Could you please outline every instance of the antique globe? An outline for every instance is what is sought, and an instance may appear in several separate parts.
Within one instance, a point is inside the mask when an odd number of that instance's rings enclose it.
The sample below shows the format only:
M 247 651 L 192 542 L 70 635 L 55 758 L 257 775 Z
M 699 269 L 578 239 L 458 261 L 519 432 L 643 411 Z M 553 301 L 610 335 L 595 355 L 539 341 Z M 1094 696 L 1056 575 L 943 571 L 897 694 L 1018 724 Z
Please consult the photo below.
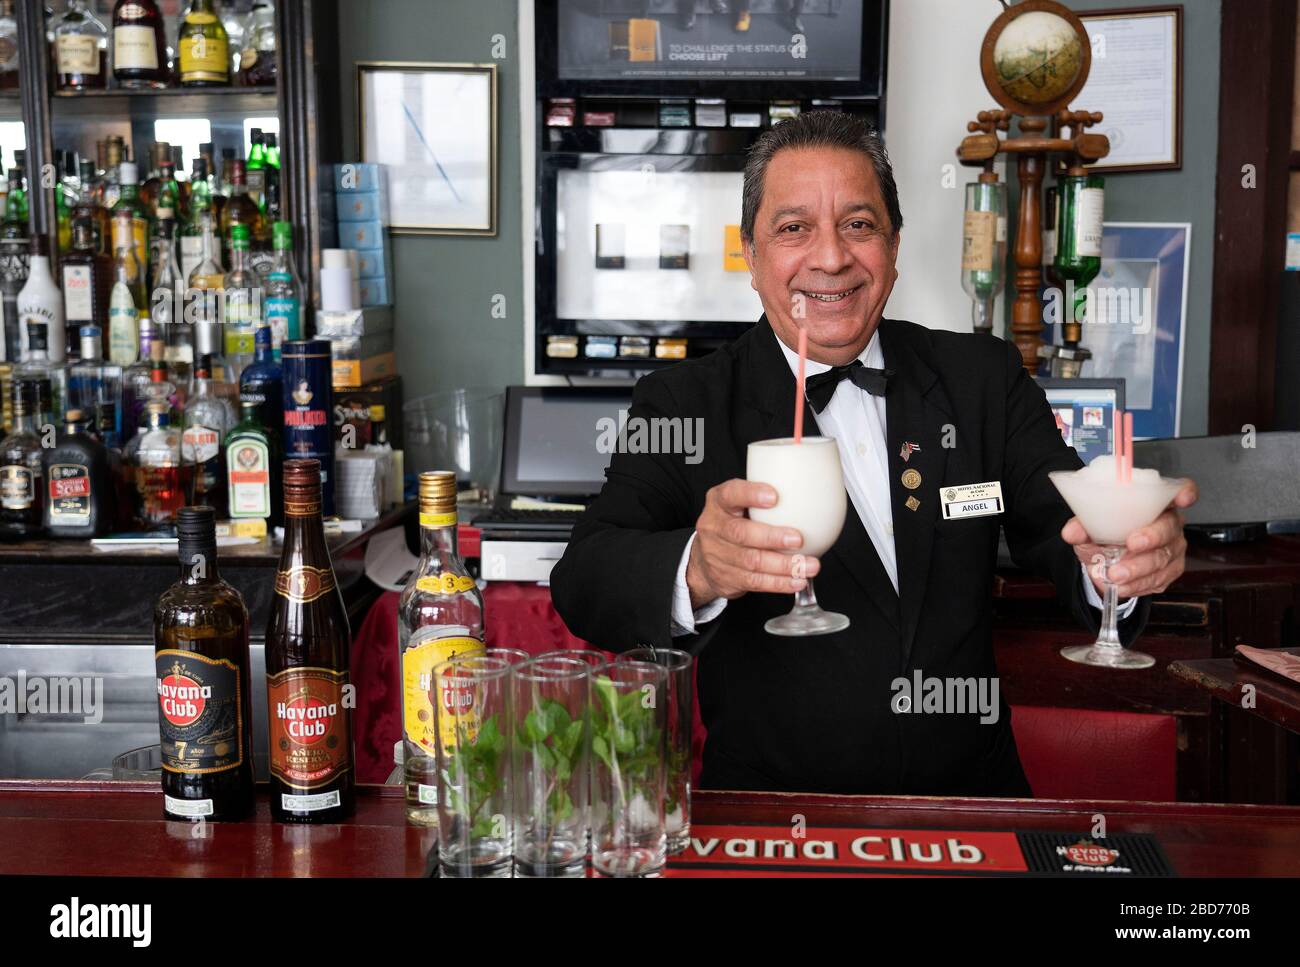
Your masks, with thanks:
M 996 79 L 1002 90 L 1009 98 L 1026 105 L 1048 104 L 1062 97 L 1076 81 L 1082 68 L 1084 53 L 1081 40 L 1068 20 L 1054 13 L 1040 10 L 1026 12 L 1008 22 L 995 42 L 993 56 Z

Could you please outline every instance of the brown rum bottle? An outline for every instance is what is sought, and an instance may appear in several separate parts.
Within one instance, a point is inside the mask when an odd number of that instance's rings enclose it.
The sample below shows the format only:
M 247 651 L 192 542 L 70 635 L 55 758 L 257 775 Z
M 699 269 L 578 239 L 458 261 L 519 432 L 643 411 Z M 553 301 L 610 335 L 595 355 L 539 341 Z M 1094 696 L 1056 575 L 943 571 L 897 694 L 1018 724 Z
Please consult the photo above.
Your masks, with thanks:
M 240 594 L 218 575 L 214 510 L 209 507 L 186 507 L 176 512 L 180 579 L 158 599 L 154 614 L 156 673 L 163 774 L 164 814 L 167 819 L 224 821 L 246 818 L 254 806 L 250 685 L 249 616 Z
M 266 658 L 272 811 L 275 821 L 295 823 L 332 823 L 351 815 L 355 804 L 352 723 L 353 690 L 349 683 L 350 628 L 341 592 L 336 583 L 325 538 L 321 513 L 321 485 L 319 460 L 287 460 L 283 465 L 285 534 L 266 637 Z

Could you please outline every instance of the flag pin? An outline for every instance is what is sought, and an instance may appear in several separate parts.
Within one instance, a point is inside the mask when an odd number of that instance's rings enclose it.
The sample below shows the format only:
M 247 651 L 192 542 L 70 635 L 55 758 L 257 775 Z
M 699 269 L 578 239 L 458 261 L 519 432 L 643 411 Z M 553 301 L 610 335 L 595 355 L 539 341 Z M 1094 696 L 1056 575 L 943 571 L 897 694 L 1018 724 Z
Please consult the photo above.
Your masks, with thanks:
M 911 442 L 904 442 L 901 449 L 900 454 L 901 459 L 905 462 L 909 460 L 910 456 L 913 452 L 920 452 L 921 448 L 918 444 Z

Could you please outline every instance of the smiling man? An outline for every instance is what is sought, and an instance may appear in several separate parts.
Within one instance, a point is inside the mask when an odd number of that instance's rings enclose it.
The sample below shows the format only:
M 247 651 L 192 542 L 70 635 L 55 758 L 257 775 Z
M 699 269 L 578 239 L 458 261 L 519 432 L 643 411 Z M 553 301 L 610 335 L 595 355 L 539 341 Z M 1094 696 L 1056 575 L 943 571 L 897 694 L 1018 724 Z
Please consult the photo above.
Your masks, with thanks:
M 1080 468 L 1078 454 L 1063 443 L 1043 393 L 1024 370 L 1016 347 L 994 337 L 947 332 L 882 318 L 894 284 L 903 220 L 890 162 L 879 136 L 852 115 L 816 111 L 777 125 L 753 146 L 745 171 L 741 218 L 745 258 L 765 313 L 752 330 L 717 352 L 641 379 L 630 415 L 702 419 L 704 457 L 693 464 L 674 454 L 614 454 L 601 495 L 588 510 L 552 576 L 552 599 L 572 632 L 602 647 L 620 651 L 643 643 L 687 648 L 698 654 L 698 698 L 707 736 L 701 785 L 712 788 L 859 793 L 1030 796 L 1003 701 L 991 714 L 976 704 L 938 710 L 896 703 L 897 681 L 937 682 L 953 692 L 997 696 L 991 633 L 991 592 L 1000 524 L 1016 562 L 1052 579 L 1062 603 L 1090 631 L 1098 629 L 1100 597 L 1086 566 L 1097 550 L 1047 478 L 1050 471 Z M 806 432 L 835 438 L 849 501 L 844 531 L 822 559 L 798 556 L 802 534 L 750 520 L 746 510 L 775 503 L 773 487 L 744 479 L 747 444 L 792 434 L 799 329 L 808 335 Z M 1145 595 L 1161 591 L 1184 570 L 1181 516 L 1172 508 L 1129 540 L 1129 555 L 1112 573 L 1120 583 L 1122 640 L 1138 634 L 1149 609 Z M 820 604 L 851 619 L 847 630 L 813 637 L 775 638 L 762 625 L 790 608 L 791 596 L 814 576 Z M 941 490 L 993 481 L 1001 486 L 1003 513 L 943 520 Z M 1174 502 L 1184 508 L 1197 498 L 1190 483 Z

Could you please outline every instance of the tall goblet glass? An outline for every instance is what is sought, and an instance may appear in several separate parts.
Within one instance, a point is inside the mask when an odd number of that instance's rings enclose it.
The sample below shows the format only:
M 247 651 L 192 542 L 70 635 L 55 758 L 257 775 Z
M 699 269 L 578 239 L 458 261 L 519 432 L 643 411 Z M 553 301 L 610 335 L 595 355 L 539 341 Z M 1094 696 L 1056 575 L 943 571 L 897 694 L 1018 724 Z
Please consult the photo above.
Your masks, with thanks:
M 791 554 L 791 575 L 803 576 L 800 567 L 803 556 L 820 557 L 833 546 L 842 529 L 846 514 L 846 495 L 837 443 L 830 437 L 804 437 L 800 443 L 788 437 L 749 443 L 747 450 L 747 480 L 770 484 L 778 493 L 776 505 L 766 508 L 750 508 L 749 517 L 766 525 L 796 528 L 803 536 L 803 545 Z M 785 636 L 811 636 L 841 631 L 849 627 L 849 619 L 844 615 L 823 610 L 817 603 L 811 578 L 797 594 L 793 609 L 788 614 L 769 620 L 764 627 L 771 634 Z
M 1140 669 L 1153 666 L 1156 659 L 1144 653 L 1125 649 L 1120 640 L 1117 627 L 1117 588 L 1110 578 L 1111 570 L 1124 554 L 1128 536 L 1157 519 L 1187 482 L 1183 479 L 1162 477 L 1156 470 L 1133 468 L 1131 481 L 1123 482 L 1115 477 L 1113 458 L 1102 456 L 1080 471 L 1052 471 L 1048 476 L 1101 552 L 1101 560 L 1094 562 L 1100 568 L 1104 586 L 1102 619 L 1098 637 L 1094 644 L 1063 647 L 1060 654 L 1072 661 L 1099 667 Z

